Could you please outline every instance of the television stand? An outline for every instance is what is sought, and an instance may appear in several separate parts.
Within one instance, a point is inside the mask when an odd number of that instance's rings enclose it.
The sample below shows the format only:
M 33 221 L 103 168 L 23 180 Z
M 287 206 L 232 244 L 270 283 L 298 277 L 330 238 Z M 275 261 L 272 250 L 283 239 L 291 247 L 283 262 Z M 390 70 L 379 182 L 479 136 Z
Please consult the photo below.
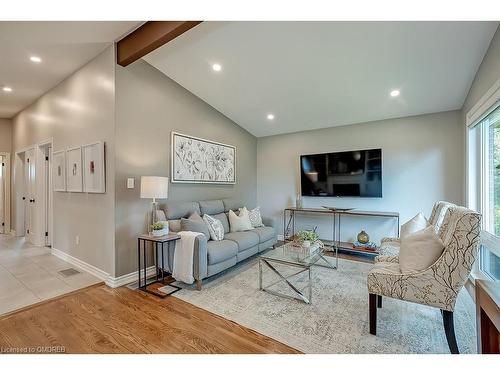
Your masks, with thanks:
M 283 237 L 284 242 L 292 241 L 295 235 L 295 216 L 302 214 L 326 215 L 331 217 L 332 221 L 332 239 L 321 240 L 337 255 L 338 251 L 342 250 L 355 253 L 377 255 L 379 251 L 374 251 L 356 248 L 353 243 L 341 241 L 341 217 L 346 216 L 383 217 L 388 218 L 393 218 L 397 220 L 397 237 L 399 237 L 399 230 L 400 218 L 398 212 L 372 211 L 365 211 L 352 209 L 322 208 L 304 208 L 290 207 L 284 209 L 283 220 L 283 226 L 284 230 Z

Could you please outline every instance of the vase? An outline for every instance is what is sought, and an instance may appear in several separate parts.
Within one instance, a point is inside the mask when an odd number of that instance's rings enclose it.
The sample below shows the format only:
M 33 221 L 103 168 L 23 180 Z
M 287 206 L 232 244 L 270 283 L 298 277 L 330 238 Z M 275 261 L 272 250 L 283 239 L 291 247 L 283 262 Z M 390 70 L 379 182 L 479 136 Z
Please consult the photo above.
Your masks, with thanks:
M 369 235 L 363 230 L 357 235 L 357 239 L 359 243 L 364 244 L 368 243 L 369 241 Z
M 168 234 L 168 228 L 162 228 L 164 229 L 156 230 L 152 230 L 152 231 L 151 235 L 154 237 L 160 237 L 164 236 Z

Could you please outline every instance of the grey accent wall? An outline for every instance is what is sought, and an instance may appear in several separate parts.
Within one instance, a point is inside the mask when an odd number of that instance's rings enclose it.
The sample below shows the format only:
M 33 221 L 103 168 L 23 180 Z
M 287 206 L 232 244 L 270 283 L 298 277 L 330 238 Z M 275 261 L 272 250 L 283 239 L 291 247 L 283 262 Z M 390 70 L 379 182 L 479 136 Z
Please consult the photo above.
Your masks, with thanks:
M 0 119 L 0 152 L 6 152 L 11 153 L 12 141 L 12 121 L 9 119 Z
M 116 272 L 118 276 L 134 272 L 137 268 L 137 235 L 146 231 L 146 215 L 150 207 L 150 200 L 140 199 L 140 175 L 149 175 L 170 176 L 170 132 L 175 131 L 236 146 L 236 173 L 237 183 L 233 185 L 191 184 L 170 184 L 168 201 L 185 201 L 224 198 L 238 198 L 252 206 L 256 204 L 256 159 L 257 139 L 246 131 L 156 69 L 144 61 L 141 60 L 125 68 L 117 66 L 116 79 L 116 250 Z M 126 181 L 128 177 L 135 178 L 135 189 L 126 189 Z
M 463 135 L 460 111 L 454 111 L 426 115 L 374 122 L 259 138 L 257 156 L 258 186 L 257 190 L 258 202 L 264 215 L 277 219 L 279 234 L 283 233 L 282 214 L 285 207 L 295 205 L 295 199 L 300 190 L 299 156 L 303 154 L 375 148 L 383 148 L 383 198 L 336 198 L 304 197 L 303 203 L 304 207 L 319 207 L 323 205 L 366 210 L 400 211 L 402 223 L 420 212 L 429 216 L 433 203 L 438 200 L 447 200 L 462 204 L 464 199 L 462 190 L 463 180 Z M 353 241 L 360 230 L 365 229 L 376 242 L 383 236 L 395 234 L 395 221 L 376 219 L 345 219 L 342 223 L 342 240 Z M 302 218 L 300 224 L 307 230 L 319 225 L 320 234 L 325 238 L 331 238 L 331 223 L 320 220 L 316 217 Z
M 53 137 L 53 149 L 56 151 L 100 140 L 106 143 L 106 194 L 98 194 L 54 192 L 53 206 L 54 220 L 53 247 L 114 275 L 114 210 L 115 198 L 114 185 L 115 168 L 114 164 L 115 144 L 115 66 L 114 47 L 109 47 L 104 52 L 36 101 L 13 118 L 13 149 L 17 151 Z M 15 188 L 13 185 L 12 198 L 12 210 L 15 216 L 16 207 Z M 80 244 L 76 245 L 75 236 L 80 236 Z

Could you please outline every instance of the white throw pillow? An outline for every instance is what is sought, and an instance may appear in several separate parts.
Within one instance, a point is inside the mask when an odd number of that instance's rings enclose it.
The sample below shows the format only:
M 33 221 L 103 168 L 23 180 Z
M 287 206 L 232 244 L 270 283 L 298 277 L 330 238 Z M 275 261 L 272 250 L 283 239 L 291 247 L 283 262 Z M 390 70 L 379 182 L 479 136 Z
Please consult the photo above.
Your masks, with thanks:
M 260 211 L 260 207 L 257 207 L 253 209 L 248 211 L 250 221 L 253 228 L 262 227 L 264 226 L 261 215 Z M 246 207 L 243 208 L 246 209 Z M 241 208 L 240 211 L 242 210 Z
M 411 234 L 426 228 L 429 225 L 427 219 L 420 213 L 418 213 L 418 214 L 408 221 L 401 226 L 400 238 L 402 238 L 407 236 Z
M 252 230 L 253 228 L 249 216 L 248 211 L 245 207 L 240 210 L 239 215 L 236 215 L 231 209 L 228 214 L 229 220 L 231 232 L 237 232 L 241 231 Z
M 215 241 L 219 241 L 223 240 L 224 236 L 224 228 L 221 221 L 213 217 L 206 214 L 202 217 L 207 226 L 210 234 L 210 238 Z
M 424 270 L 433 264 L 441 255 L 444 249 L 444 245 L 442 241 L 436 233 L 434 227 L 431 225 L 428 227 L 402 238 L 401 241 L 399 255 L 399 262 L 401 273 L 407 273 L 416 272 Z

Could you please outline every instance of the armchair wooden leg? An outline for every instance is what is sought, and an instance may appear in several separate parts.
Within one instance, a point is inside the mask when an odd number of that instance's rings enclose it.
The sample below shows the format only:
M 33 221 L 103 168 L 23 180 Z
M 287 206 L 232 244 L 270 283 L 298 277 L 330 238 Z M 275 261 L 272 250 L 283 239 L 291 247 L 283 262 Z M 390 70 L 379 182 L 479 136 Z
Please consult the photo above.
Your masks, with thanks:
M 382 296 L 378 295 L 377 296 L 377 306 L 378 308 L 382 308 Z
M 196 280 L 196 289 L 199 291 L 203 290 L 202 289 L 202 281 L 200 280 Z
M 459 354 L 459 352 L 455 334 L 453 312 L 444 310 L 442 310 L 442 312 L 444 327 L 446 336 L 450 351 L 453 354 Z
M 370 334 L 375 335 L 376 335 L 377 312 L 377 295 L 375 294 L 371 294 L 370 292 L 369 297 L 369 324 Z

